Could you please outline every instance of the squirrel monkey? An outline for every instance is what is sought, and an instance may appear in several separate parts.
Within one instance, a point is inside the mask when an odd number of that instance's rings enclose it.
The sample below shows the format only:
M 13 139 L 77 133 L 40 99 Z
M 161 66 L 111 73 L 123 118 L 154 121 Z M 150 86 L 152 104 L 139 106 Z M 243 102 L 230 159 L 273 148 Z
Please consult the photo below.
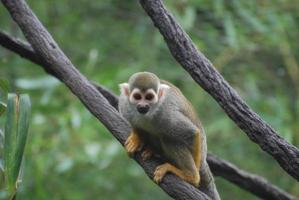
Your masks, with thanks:
M 121 94 L 119 100 L 119 112 L 129 121 L 133 128 L 128 138 L 125 143 L 125 147 L 129 155 L 133 155 L 137 151 L 143 150 L 141 155 L 143 159 L 147 159 L 155 153 L 165 159 L 165 163 L 156 168 L 154 174 L 154 181 L 158 183 L 162 180 L 165 174 L 169 172 L 174 174 L 198 188 L 200 181 L 200 172 L 202 164 L 206 164 L 206 155 L 207 149 L 205 135 L 200 122 L 195 113 L 194 109 L 189 101 L 184 96 L 179 89 L 170 83 L 159 79 L 155 74 L 148 72 L 139 72 L 132 75 L 129 79 L 128 83 L 124 83 L 120 84 Z

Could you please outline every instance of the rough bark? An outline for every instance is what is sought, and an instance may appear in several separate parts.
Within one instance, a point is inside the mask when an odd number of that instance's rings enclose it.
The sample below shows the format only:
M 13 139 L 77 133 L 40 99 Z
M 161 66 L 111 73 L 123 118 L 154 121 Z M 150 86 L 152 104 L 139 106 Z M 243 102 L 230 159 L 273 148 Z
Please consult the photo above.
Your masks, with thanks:
M 299 180 L 299 151 L 294 145 L 290 144 L 280 136 L 276 132 L 273 128 L 257 115 L 244 101 L 215 68 L 212 64 L 196 47 L 188 35 L 180 26 L 173 17 L 166 9 L 161 0 L 140 0 L 140 3 L 155 25 L 163 36 L 168 46 L 170 51 L 174 57 L 199 85 L 205 90 L 214 98 L 227 114 L 247 135 L 252 141 L 259 145 L 261 149 L 271 155 L 279 164 L 284 170 L 297 180 Z
M 252 193 L 257 196 L 261 198 L 269 198 L 275 200 L 295 200 L 296 198 L 278 188 L 270 183 L 264 178 L 254 174 L 252 174 L 238 168 L 231 163 L 225 160 L 218 158 L 212 154 L 208 154 L 207 160 L 210 167 L 212 171 L 215 176 L 219 176 L 235 184 L 239 187 Z M 0 31 L 0 45 L 8 49 L 24 58 L 29 60 L 45 68 L 47 62 L 43 62 L 42 59 L 38 58 L 36 54 L 29 44 L 26 43 L 12 37 Z M 116 110 L 118 107 L 118 97 L 110 91 L 104 87 L 95 83 L 93 84 L 97 89 L 108 101 Z

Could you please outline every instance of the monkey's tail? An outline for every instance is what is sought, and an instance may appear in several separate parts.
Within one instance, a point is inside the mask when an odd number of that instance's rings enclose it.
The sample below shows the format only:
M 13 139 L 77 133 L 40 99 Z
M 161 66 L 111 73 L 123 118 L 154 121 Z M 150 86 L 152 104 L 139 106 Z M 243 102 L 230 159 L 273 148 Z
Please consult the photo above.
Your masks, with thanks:
M 200 177 L 201 177 L 199 189 L 206 194 L 213 200 L 221 200 L 221 199 L 218 193 L 214 180 L 214 178 L 207 163 L 205 163 L 203 167 L 200 169 L 202 169 L 200 172 Z

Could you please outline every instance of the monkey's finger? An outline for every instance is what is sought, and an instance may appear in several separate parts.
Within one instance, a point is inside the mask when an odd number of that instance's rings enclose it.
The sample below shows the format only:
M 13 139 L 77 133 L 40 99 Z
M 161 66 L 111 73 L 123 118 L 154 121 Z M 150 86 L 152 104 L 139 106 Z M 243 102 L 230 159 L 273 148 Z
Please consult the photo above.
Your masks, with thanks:
M 127 152 L 130 157 L 132 157 L 136 151 L 137 149 L 137 144 L 133 143 L 134 142 L 129 142 L 125 147 Z
M 156 167 L 154 174 L 154 180 L 156 183 L 160 183 L 165 175 L 167 171 L 166 168 L 167 164 L 161 164 L 163 165 L 158 165 L 160 166 Z
M 137 147 L 137 144 L 133 142 L 132 142 L 128 144 L 128 149 L 131 151 L 136 151 Z
M 160 183 L 162 180 L 164 175 L 159 172 L 155 172 L 154 174 L 154 178 L 153 178 L 156 183 Z
M 129 144 L 126 146 L 126 150 L 130 153 L 133 153 L 134 152 L 134 148 L 133 144 Z
M 161 176 L 159 176 L 155 174 L 153 179 L 156 183 L 160 183 L 161 181 Z
M 125 149 L 128 151 L 129 151 L 131 144 L 130 143 L 126 143 L 125 145 Z
M 131 141 L 128 141 L 125 145 L 126 149 L 130 149 L 132 145 Z
M 128 144 L 124 146 L 126 147 L 125 148 L 129 156 L 133 155 L 132 154 L 132 150 L 130 145 Z
M 125 145 L 127 145 L 131 142 L 132 138 L 132 136 L 130 135 L 125 142 Z
M 157 173 L 163 169 L 164 167 L 164 165 L 158 165 L 160 166 L 156 167 L 155 174 L 157 171 Z
M 142 160 L 144 161 L 148 159 L 152 156 L 153 152 L 149 149 L 148 148 L 144 150 L 141 155 Z
M 127 147 L 134 145 L 136 142 L 132 139 L 134 138 L 130 137 L 126 140 L 125 145 L 125 146 L 129 146 Z
M 160 182 L 159 178 L 155 176 L 154 179 L 154 183 L 155 181 L 158 185 Z

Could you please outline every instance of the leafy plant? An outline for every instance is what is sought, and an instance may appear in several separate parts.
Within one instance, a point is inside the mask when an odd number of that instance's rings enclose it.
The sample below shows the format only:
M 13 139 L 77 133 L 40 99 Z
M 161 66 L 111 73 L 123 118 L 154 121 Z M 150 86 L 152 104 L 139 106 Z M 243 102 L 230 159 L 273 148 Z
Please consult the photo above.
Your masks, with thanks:
M 31 107 L 29 96 L 25 94 L 23 95 L 12 94 L 8 94 L 7 106 L 6 111 L 6 119 L 4 135 L 4 170 L 5 184 L 9 197 L 9 199 L 13 199 L 16 193 L 19 181 L 20 168 L 22 160 L 28 132 L 29 122 Z

